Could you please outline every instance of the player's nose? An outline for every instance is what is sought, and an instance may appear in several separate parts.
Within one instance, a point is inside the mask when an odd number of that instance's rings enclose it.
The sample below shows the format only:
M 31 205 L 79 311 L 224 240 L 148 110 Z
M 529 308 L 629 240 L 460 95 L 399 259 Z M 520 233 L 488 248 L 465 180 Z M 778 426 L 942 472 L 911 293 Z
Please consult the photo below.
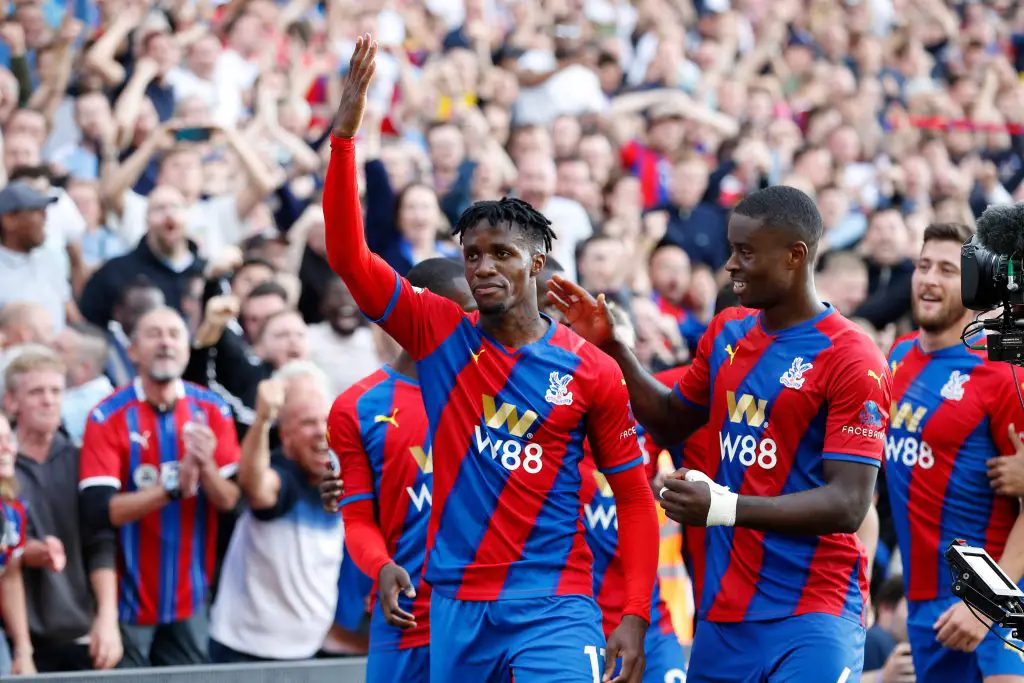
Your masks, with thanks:
M 474 272 L 477 277 L 493 275 L 496 271 L 496 260 L 492 257 L 490 255 L 484 254 L 477 260 L 476 267 Z

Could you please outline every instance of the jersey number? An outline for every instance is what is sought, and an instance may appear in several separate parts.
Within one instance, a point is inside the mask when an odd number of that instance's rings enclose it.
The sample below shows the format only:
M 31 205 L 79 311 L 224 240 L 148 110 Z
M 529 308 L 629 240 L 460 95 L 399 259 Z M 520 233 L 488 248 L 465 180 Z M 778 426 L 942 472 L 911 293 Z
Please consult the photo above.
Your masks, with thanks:
M 588 645 L 584 647 L 584 653 L 589 659 L 593 679 L 593 683 L 600 683 L 602 679 L 603 669 L 603 662 L 601 661 L 605 656 L 605 648 L 598 648 L 593 645 Z

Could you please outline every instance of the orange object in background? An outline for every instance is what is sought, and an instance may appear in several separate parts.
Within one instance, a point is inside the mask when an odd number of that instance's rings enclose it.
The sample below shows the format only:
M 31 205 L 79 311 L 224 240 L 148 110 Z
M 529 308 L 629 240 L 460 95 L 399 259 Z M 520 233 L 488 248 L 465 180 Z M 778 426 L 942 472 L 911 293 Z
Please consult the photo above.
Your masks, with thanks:
M 695 611 L 693 600 L 693 590 L 682 559 L 682 539 L 679 524 L 667 518 L 662 508 L 658 505 L 657 510 L 660 524 L 659 575 L 661 594 L 669 610 L 674 630 L 681 643 L 691 644 L 693 636 L 693 622 Z M 673 468 L 668 451 L 662 451 L 658 458 L 658 468 L 664 472 L 672 472 Z

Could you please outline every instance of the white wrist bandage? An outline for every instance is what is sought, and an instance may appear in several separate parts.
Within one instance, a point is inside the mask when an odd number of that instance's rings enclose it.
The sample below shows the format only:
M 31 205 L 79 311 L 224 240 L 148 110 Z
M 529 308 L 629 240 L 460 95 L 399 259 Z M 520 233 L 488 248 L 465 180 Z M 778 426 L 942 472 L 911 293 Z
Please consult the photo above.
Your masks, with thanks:
M 697 470 L 689 470 L 685 476 L 685 480 L 691 482 L 704 482 L 710 487 L 711 499 L 709 510 L 706 522 L 706 527 L 721 526 L 726 526 L 730 527 L 735 525 L 738 495 L 732 492 L 726 487 L 716 483 L 704 473 Z

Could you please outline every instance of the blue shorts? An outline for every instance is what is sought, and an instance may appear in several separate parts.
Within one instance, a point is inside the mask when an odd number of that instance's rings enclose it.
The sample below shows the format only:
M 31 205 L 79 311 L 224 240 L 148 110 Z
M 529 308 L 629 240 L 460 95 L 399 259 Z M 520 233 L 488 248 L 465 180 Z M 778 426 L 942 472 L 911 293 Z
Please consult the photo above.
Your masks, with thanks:
M 932 625 L 948 608 L 960 600 L 952 596 L 936 600 L 908 602 L 908 618 L 907 631 L 916 673 L 919 681 L 942 683 L 980 683 L 985 677 L 999 675 L 1011 675 L 1024 676 L 1024 653 L 1019 652 L 1002 641 L 994 633 L 989 633 L 972 654 L 948 649 L 938 643 Z M 1010 640 L 1010 629 L 998 629 L 1005 639 Z M 1024 647 L 1024 643 L 1014 641 L 1019 646 Z
M 687 683 L 858 683 L 862 673 L 866 632 L 863 626 L 845 618 L 824 614 L 806 614 L 777 620 L 735 623 L 698 622 L 691 651 Z
M 644 670 L 643 683 L 686 683 L 686 658 L 681 645 L 674 633 L 663 633 L 659 626 L 655 625 L 647 630 L 644 644 L 646 665 Z M 620 674 L 621 662 L 616 664 L 615 675 Z
M 430 648 L 428 644 L 418 647 L 401 650 L 371 650 L 368 656 L 366 674 L 366 683 L 429 683 L 430 665 Z
M 435 592 L 431 595 L 430 618 L 431 640 L 430 677 L 431 683 L 508 683 L 514 673 L 516 683 L 599 683 L 603 672 L 604 639 L 601 626 L 601 612 L 592 598 L 576 595 L 481 602 L 454 600 Z

